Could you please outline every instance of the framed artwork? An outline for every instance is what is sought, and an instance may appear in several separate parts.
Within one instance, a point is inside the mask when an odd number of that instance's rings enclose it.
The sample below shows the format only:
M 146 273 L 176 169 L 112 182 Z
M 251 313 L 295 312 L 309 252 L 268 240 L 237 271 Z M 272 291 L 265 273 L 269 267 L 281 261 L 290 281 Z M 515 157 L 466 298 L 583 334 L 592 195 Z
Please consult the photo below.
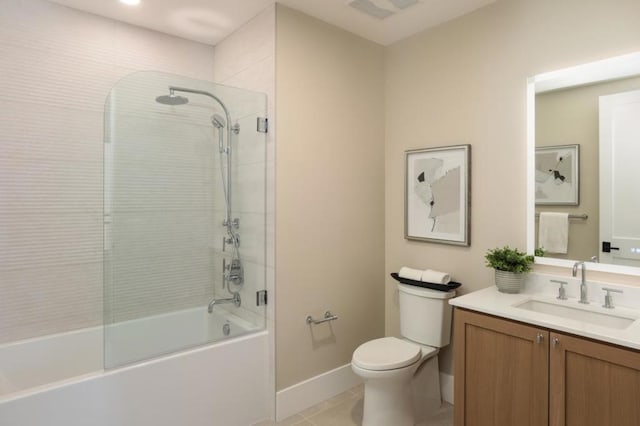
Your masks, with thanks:
M 471 145 L 458 145 L 444 147 L 420 149 L 405 151 L 405 239 L 465 246 L 470 246 L 470 178 L 471 164 L 470 159 Z
M 536 205 L 579 205 L 579 145 L 576 144 L 572 145 L 565 145 L 536 147 L 535 164 L 535 195 Z

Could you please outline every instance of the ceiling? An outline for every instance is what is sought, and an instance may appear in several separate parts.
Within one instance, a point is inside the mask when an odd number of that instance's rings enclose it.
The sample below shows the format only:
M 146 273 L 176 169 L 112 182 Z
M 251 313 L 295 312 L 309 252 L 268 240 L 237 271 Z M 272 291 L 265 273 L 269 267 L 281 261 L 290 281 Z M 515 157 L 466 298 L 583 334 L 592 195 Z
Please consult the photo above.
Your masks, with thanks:
M 216 44 L 266 8 L 277 0 L 142 0 L 138 6 L 129 6 L 122 4 L 117 0 L 49 0 L 55 3 L 143 27 L 212 45 Z M 382 45 L 388 45 L 428 28 L 450 20 L 492 3 L 497 0 L 278 0 L 277 2 L 327 22 Z M 361 9 L 377 11 L 387 14 L 394 12 L 391 16 L 382 19 L 370 16 L 348 4 L 353 3 Z

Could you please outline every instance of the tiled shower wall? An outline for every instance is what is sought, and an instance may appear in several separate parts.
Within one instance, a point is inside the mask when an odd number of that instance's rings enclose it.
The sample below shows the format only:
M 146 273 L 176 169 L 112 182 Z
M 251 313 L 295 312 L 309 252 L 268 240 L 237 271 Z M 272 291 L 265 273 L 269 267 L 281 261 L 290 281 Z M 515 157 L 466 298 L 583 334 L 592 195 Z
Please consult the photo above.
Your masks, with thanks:
M 266 215 L 263 215 L 265 233 L 262 247 L 252 246 L 255 252 L 247 251 L 247 246 L 241 245 L 242 253 L 252 271 L 261 271 L 261 279 L 256 273 L 254 281 L 248 281 L 241 292 L 243 300 L 252 301 L 254 291 L 260 288 L 266 288 L 269 296 L 269 302 L 266 308 L 266 326 L 269 331 L 268 347 L 268 357 L 264 359 L 257 358 L 258 362 L 263 362 L 267 366 L 262 370 L 266 376 L 267 411 L 271 419 L 275 418 L 275 323 L 275 256 L 275 143 L 276 139 L 275 118 L 275 50 L 276 16 L 275 6 L 271 6 L 248 22 L 224 40 L 214 47 L 214 82 L 267 94 L 267 115 L 270 126 L 266 136 L 263 163 L 255 162 L 251 165 L 245 164 L 258 173 L 266 174 L 264 193 L 264 207 Z M 256 314 L 265 315 L 254 303 L 243 303 L 242 311 L 250 318 Z M 251 175 L 241 174 L 239 180 L 251 179 Z M 243 198 L 251 195 L 246 193 L 239 193 L 238 196 Z M 258 256 L 257 250 L 263 250 L 262 257 Z M 226 295 L 217 288 L 217 295 Z M 240 228 L 241 234 L 246 231 Z
M 274 223 L 275 201 L 274 185 L 275 169 L 274 159 L 275 155 L 275 28 L 276 23 L 275 6 L 270 6 L 214 47 L 213 80 L 218 83 L 266 94 L 267 102 L 267 115 L 270 125 L 263 150 L 258 148 L 253 151 L 262 153 L 262 161 L 254 157 L 248 161 L 240 158 L 238 167 L 247 171 L 239 173 L 236 184 L 241 188 L 247 188 L 247 182 L 264 180 L 265 184 L 260 189 L 265 203 L 260 210 L 252 198 L 251 192 L 243 191 L 234 193 L 234 197 L 247 198 L 245 205 L 251 201 L 252 207 L 251 211 L 240 212 L 241 218 L 240 234 L 246 233 L 247 229 L 242 226 L 242 215 L 252 221 L 251 216 L 262 223 L 259 227 L 256 222 L 254 229 L 267 229 L 261 244 L 248 246 L 241 243 L 241 254 L 248 269 L 255 272 L 245 284 L 241 294 L 243 298 L 243 306 L 250 318 L 252 312 L 258 315 L 264 315 L 261 308 L 257 308 L 254 303 L 256 290 L 267 288 L 270 296 L 270 302 L 267 307 L 267 322 L 273 322 L 275 284 L 274 259 Z M 228 297 L 227 293 L 218 287 L 216 291 L 216 297 Z M 256 132 L 251 123 L 243 132 Z M 242 153 L 244 146 L 238 146 L 238 152 Z
M 103 270 L 102 215 L 103 211 L 103 111 L 105 100 L 112 86 L 122 77 L 139 70 L 158 70 L 204 80 L 213 80 L 214 47 L 143 29 L 70 9 L 41 0 L 3 0 L 0 12 L 0 159 L 0 343 L 102 324 Z M 192 304 L 202 304 L 202 295 L 195 291 Z M 188 288 L 183 293 L 192 294 Z

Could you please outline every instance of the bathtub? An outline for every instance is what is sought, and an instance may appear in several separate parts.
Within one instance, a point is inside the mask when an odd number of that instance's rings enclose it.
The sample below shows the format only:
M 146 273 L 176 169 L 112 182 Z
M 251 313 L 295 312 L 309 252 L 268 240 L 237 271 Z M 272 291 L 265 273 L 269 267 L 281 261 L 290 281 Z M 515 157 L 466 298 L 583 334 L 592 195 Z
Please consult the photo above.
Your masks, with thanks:
M 0 345 L 0 425 L 5 426 L 155 426 L 159 425 L 212 426 L 245 426 L 269 417 L 269 408 L 274 395 L 268 384 L 268 333 L 220 309 L 209 315 L 203 307 L 136 320 Z M 190 348 L 176 353 L 175 348 Z M 102 343 L 106 334 L 107 344 Z M 217 339 L 216 343 L 204 344 Z

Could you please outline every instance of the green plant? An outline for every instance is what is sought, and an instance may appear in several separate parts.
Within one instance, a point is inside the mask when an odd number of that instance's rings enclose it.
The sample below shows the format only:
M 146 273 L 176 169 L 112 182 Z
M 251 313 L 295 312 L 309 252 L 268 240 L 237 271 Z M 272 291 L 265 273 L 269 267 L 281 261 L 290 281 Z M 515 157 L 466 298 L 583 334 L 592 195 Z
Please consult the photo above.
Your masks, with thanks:
M 534 250 L 534 256 L 540 257 L 544 257 L 546 255 L 546 251 L 543 247 L 539 247 Z
M 498 270 L 516 273 L 523 273 L 531 270 L 531 265 L 534 261 L 534 256 L 519 251 L 506 246 L 502 248 L 490 249 L 485 256 L 487 266 Z

